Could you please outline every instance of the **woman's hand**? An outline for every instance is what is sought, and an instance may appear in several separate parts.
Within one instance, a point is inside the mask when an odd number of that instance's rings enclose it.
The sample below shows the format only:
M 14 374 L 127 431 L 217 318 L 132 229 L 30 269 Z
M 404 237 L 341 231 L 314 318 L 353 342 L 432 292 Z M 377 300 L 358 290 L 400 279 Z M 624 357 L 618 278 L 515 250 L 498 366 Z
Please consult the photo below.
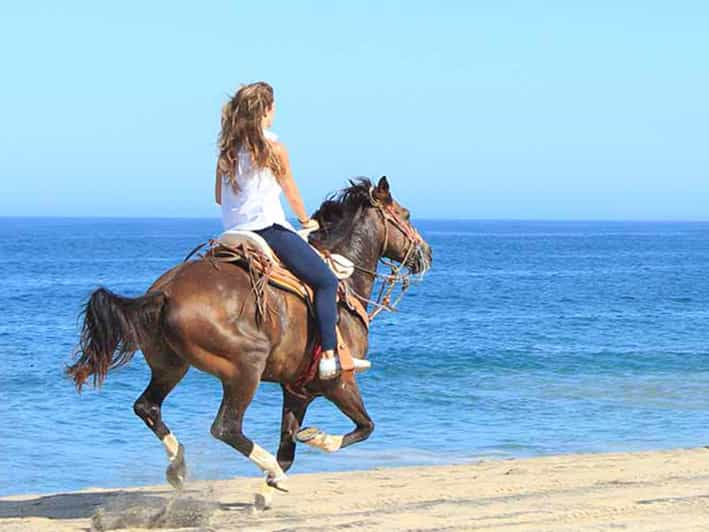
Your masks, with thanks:
M 315 231 L 320 228 L 319 224 L 316 219 L 310 218 L 306 219 L 308 220 L 299 220 L 300 225 L 302 230 L 305 230 L 309 232 Z
M 320 228 L 319 224 L 316 219 L 308 218 L 306 220 L 299 219 L 300 226 L 301 228 L 297 231 L 298 235 L 302 238 L 307 242 L 309 241 L 309 236 L 312 232 L 316 231 Z

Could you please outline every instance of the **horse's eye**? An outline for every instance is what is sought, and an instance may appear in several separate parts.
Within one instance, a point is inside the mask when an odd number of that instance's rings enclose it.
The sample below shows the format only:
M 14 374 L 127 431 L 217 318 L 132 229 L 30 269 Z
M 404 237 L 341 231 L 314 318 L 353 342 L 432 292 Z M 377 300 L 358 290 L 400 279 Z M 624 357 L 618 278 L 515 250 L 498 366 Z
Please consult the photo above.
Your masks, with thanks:
M 404 217 L 406 221 L 410 221 L 410 211 L 407 209 L 403 209 L 404 213 Z

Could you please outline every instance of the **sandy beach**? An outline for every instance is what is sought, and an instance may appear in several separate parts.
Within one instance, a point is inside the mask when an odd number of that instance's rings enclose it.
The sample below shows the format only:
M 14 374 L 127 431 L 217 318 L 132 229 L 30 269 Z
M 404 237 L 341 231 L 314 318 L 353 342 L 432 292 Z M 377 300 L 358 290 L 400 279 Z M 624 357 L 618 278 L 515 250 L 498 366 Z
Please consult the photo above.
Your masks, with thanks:
M 0 530 L 69 531 L 92 528 L 137 530 L 144 528 L 203 530 L 329 530 L 343 528 L 358 530 L 579 530 L 709 530 L 709 450 L 704 448 L 653 452 L 558 456 L 516 460 L 485 461 L 464 465 L 379 469 L 370 471 L 292 475 L 289 484 L 290 494 L 275 494 L 271 509 L 261 510 L 254 505 L 254 494 L 262 488 L 259 478 L 191 482 L 180 497 L 165 486 L 105 490 L 89 489 L 84 491 L 40 496 L 26 495 L 0 498 Z

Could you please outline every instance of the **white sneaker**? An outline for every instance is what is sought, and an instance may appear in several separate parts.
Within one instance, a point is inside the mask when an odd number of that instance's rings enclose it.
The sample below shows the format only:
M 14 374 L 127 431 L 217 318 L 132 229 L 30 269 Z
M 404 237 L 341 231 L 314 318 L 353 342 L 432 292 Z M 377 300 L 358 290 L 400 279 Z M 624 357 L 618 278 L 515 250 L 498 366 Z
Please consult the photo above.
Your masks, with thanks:
M 335 378 L 338 372 L 338 362 L 337 357 L 328 358 L 322 357 L 319 362 L 318 369 L 320 379 L 325 380 L 329 380 Z

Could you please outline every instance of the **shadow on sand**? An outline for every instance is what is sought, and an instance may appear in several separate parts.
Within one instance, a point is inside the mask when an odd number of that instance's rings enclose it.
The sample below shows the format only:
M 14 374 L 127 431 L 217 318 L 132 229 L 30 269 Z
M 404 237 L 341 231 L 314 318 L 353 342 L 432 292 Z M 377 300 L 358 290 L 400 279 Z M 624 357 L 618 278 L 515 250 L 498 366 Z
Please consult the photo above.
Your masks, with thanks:
M 171 492 L 149 491 L 135 492 L 115 491 L 76 493 L 41 496 L 32 499 L 16 500 L 0 500 L 0 518 L 26 518 L 37 517 L 61 520 L 82 519 L 90 519 L 94 530 L 107 530 L 131 527 L 160 528 L 174 528 L 207 526 L 212 515 L 217 511 L 245 511 L 251 508 L 252 504 L 242 503 L 225 503 L 211 502 L 206 494 L 200 491 L 187 491 L 178 495 Z

